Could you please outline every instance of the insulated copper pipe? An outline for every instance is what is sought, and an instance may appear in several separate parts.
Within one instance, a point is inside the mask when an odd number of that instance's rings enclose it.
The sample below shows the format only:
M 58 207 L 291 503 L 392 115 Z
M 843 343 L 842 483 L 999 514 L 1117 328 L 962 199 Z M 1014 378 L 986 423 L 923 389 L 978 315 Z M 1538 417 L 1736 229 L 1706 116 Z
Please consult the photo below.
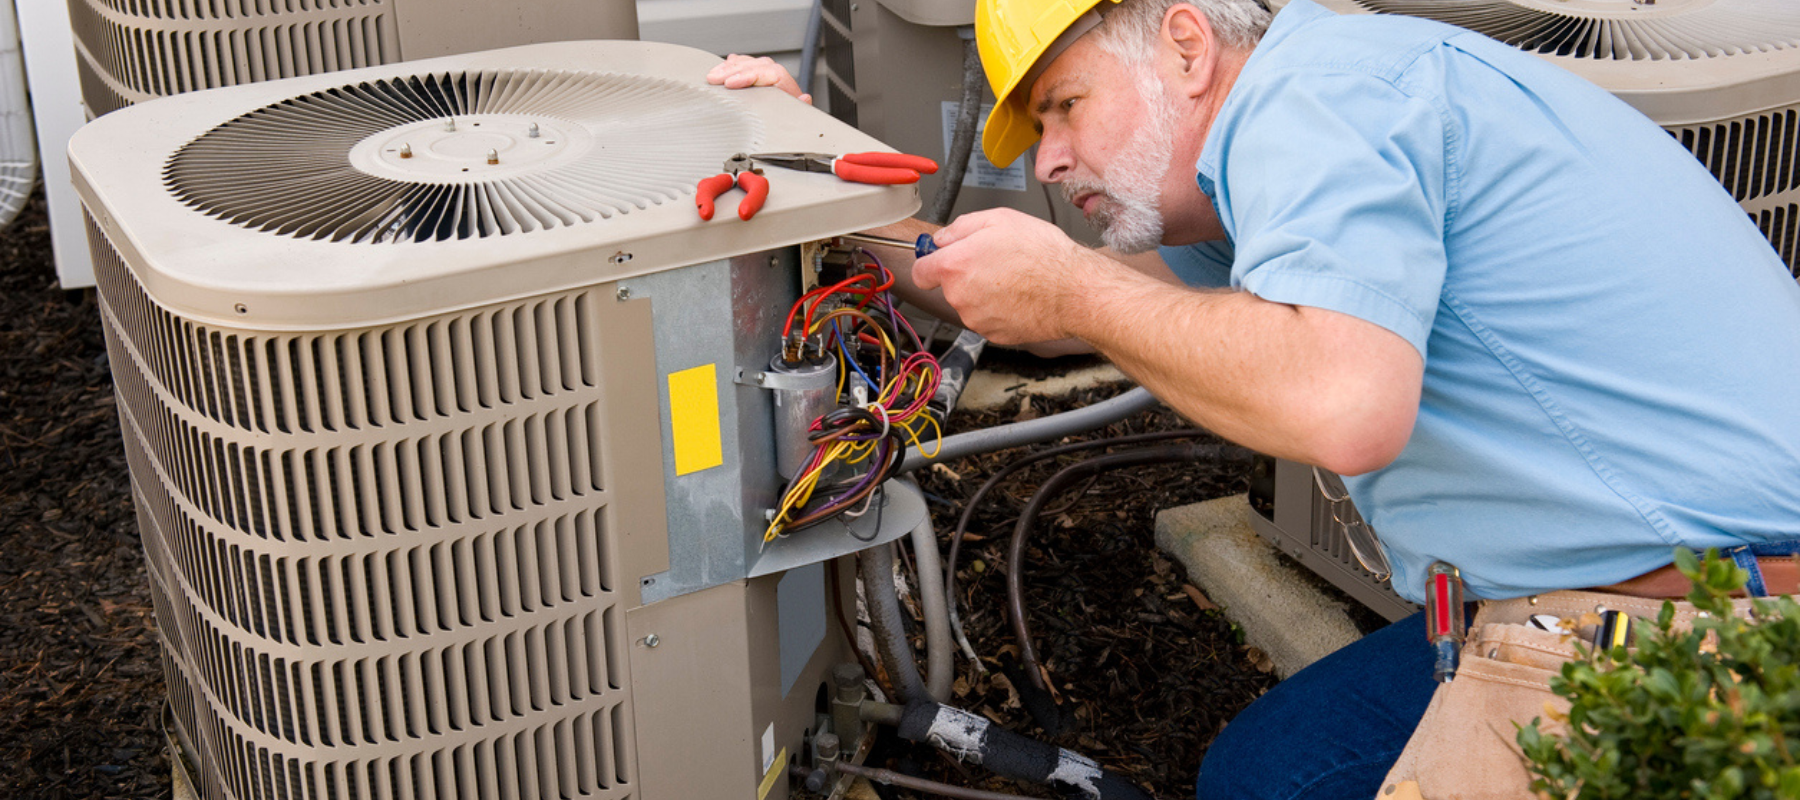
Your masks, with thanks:
M 1023 796 L 969 788 L 908 776 L 891 770 L 868 767 L 841 761 L 836 768 L 843 773 L 886 785 L 892 785 L 964 800 L 1031 800 Z

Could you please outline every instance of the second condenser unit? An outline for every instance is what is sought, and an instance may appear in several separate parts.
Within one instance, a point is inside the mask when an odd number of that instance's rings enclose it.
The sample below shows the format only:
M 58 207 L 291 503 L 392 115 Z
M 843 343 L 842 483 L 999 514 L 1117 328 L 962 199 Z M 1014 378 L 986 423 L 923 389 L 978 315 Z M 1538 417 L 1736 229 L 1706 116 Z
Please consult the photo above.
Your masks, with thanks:
M 82 129 L 69 148 L 96 258 L 102 310 L 179 741 L 207 800 L 386 798 L 785 798 L 788 769 L 822 725 L 828 670 L 856 657 L 830 614 L 851 582 L 830 580 L 840 557 L 906 533 L 926 517 L 919 494 L 892 482 L 851 517 L 764 542 L 784 481 L 777 473 L 775 356 L 783 347 L 784 316 L 816 274 L 818 239 L 908 218 L 919 206 L 914 187 L 852 184 L 827 174 L 769 170 L 767 203 L 751 218 L 697 218 L 694 189 L 739 152 L 887 150 L 881 143 L 771 88 L 730 92 L 704 82 L 716 56 L 670 45 L 617 41 L 537 45 L 177 95 L 115 111 Z

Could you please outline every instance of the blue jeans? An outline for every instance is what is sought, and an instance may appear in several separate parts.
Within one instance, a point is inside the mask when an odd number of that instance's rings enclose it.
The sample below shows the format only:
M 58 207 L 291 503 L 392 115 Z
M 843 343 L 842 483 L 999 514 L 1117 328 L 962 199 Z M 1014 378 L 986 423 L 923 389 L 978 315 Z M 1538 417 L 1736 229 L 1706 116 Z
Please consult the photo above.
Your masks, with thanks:
M 1231 721 L 1206 753 L 1197 786 L 1199 800 L 1372 800 L 1418 724 L 1438 684 L 1432 679 L 1433 653 L 1426 641 L 1422 614 L 1412 615 L 1377 631 L 1311 665 L 1275 686 Z

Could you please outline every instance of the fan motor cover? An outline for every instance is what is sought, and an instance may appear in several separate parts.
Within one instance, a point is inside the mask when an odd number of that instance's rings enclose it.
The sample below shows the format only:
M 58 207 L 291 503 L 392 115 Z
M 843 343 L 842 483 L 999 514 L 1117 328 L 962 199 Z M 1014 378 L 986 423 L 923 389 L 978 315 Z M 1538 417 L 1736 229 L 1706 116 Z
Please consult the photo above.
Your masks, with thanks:
M 103 232 L 146 272 L 141 278 L 159 302 L 196 319 L 277 327 L 373 324 L 622 278 L 879 225 L 907 216 L 918 203 L 916 192 L 848 183 L 827 175 L 771 170 L 772 191 L 764 208 L 748 223 L 729 215 L 701 225 L 693 208 L 694 185 L 739 151 L 853 152 L 887 147 L 774 89 L 729 91 L 703 81 L 717 57 L 689 48 L 646 41 L 551 43 L 181 94 L 120 109 L 79 130 L 69 144 L 75 185 Z

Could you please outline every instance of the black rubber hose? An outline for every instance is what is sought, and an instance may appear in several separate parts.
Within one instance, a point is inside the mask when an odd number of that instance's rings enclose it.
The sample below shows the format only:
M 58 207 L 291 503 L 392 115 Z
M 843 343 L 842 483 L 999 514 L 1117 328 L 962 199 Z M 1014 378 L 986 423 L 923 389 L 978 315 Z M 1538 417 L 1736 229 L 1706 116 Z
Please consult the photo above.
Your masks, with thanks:
M 859 555 L 861 578 L 877 649 L 902 703 L 929 702 L 929 692 L 919 672 L 916 657 L 905 634 L 899 600 L 894 588 L 893 557 L 890 546 L 885 544 L 864 549 Z
M 985 716 L 929 702 L 908 703 L 898 729 L 899 736 L 907 740 L 927 743 L 964 762 L 982 766 L 1002 776 L 1052 787 L 1064 796 L 1092 800 L 1150 800 L 1149 796 L 1126 779 L 1103 770 L 1089 757 L 994 726 Z
M 947 597 L 947 609 L 952 631 L 970 659 L 980 665 L 963 635 L 956 584 L 957 567 L 960 550 L 975 509 L 992 489 L 1002 480 L 1027 466 L 1042 460 L 1070 453 L 1113 446 L 1206 435 L 1205 431 L 1197 429 L 1180 430 L 1131 435 L 1076 443 L 1052 448 L 1015 460 L 991 477 L 967 500 L 951 538 L 950 546 L 945 559 L 945 586 Z
M 946 577 L 945 581 L 946 591 L 950 596 L 952 610 L 956 605 L 955 581 L 960 548 L 975 510 L 990 491 L 1001 481 L 1022 469 L 1043 460 L 1075 452 L 1122 445 L 1183 438 L 1191 438 L 1209 435 L 1199 428 L 1169 431 L 1130 435 L 1069 444 L 1047 449 L 1015 460 L 989 478 L 966 502 L 953 533 L 945 562 Z
M 1046 503 L 1069 484 L 1094 474 L 1127 467 L 1183 461 L 1219 461 L 1251 458 L 1252 452 L 1237 446 L 1185 444 L 1148 447 L 1096 456 L 1069 466 L 1056 473 L 1037 490 L 1022 513 L 1015 527 L 1009 546 L 1007 574 L 1008 609 L 1021 653 L 1021 666 L 1038 689 L 1046 690 L 1026 616 L 1023 599 L 1023 565 L 1027 541 L 1038 515 Z
M 962 92 L 950 147 L 938 189 L 933 199 L 932 206 L 924 219 L 939 226 L 947 223 L 954 208 L 973 149 L 985 79 L 976 42 L 972 36 L 964 39 Z

